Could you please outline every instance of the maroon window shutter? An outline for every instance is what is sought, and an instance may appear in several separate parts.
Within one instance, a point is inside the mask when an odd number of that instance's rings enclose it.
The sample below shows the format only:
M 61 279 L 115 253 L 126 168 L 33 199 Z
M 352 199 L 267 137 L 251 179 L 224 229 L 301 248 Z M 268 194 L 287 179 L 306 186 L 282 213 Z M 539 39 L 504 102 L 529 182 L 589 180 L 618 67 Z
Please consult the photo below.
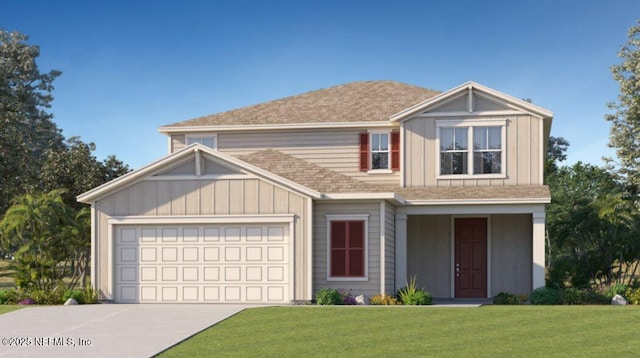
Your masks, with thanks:
M 347 223 L 343 221 L 333 221 L 331 224 L 331 269 L 330 267 L 331 276 L 346 276 L 347 272 L 347 268 L 346 264 L 347 260 L 347 244 L 346 229 Z
M 396 131 L 391 133 L 391 169 L 395 171 L 400 171 L 400 132 Z
M 366 171 L 368 170 L 368 166 L 369 160 L 368 161 L 369 153 L 369 134 L 365 132 L 364 133 L 360 133 L 360 151 L 359 149 L 360 157 L 360 171 Z

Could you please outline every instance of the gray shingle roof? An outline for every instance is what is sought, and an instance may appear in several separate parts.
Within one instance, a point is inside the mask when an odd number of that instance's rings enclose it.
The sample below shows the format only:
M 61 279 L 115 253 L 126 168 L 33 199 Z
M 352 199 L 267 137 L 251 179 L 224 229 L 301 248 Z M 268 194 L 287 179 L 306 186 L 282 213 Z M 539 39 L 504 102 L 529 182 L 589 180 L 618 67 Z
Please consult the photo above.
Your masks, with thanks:
M 498 199 L 550 199 L 550 194 L 548 186 L 520 186 L 480 187 L 435 187 L 413 188 L 402 188 L 398 186 L 369 184 L 356 179 L 319 166 L 272 149 L 269 149 L 238 157 L 241 160 L 282 177 L 319 192 L 332 194 L 341 193 L 370 193 L 391 192 L 399 194 L 404 200 L 469 200 Z
M 278 124 L 309 123 L 356 122 L 369 121 L 388 121 L 390 116 L 398 112 L 435 96 L 441 92 L 393 81 L 363 81 L 349 83 L 254 105 L 171 124 L 165 127 L 198 126 Z

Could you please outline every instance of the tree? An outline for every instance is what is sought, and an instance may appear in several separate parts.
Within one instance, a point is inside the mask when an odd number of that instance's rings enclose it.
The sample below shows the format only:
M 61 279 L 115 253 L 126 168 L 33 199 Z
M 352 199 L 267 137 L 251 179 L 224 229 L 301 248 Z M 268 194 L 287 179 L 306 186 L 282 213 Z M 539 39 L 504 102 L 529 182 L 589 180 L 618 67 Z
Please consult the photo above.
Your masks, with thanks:
M 628 32 L 628 40 L 618 53 L 618 57 L 622 59 L 622 63 L 612 66 L 611 70 L 613 77 L 619 84 L 620 92 L 617 101 L 609 104 L 609 108 L 616 111 L 612 114 L 608 114 L 604 117 L 612 123 L 610 134 L 609 146 L 616 149 L 616 154 L 619 161 L 615 167 L 616 170 L 626 182 L 631 192 L 637 194 L 640 188 L 640 20 L 637 25 L 630 28 Z M 611 165 L 614 160 L 608 159 Z
M 633 275 L 623 275 L 621 270 L 627 269 L 640 258 L 636 222 L 638 217 L 635 208 L 624 196 L 624 189 L 612 174 L 603 168 L 579 162 L 571 167 L 561 167 L 548 179 L 553 199 L 547 210 L 547 221 L 551 250 L 550 280 L 559 284 L 569 282 L 574 286 L 583 286 L 595 283 L 606 285 L 616 282 L 627 282 Z
M 36 59 L 40 54 L 37 46 L 27 44 L 28 37 L 18 32 L 8 32 L 0 29 L 0 213 L 4 213 L 12 198 L 36 187 L 39 169 L 45 161 L 45 152 L 52 148 L 61 148 L 63 139 L 59 129 L 51 120 L 53 116 L 45 110 L 50 107 L 52 99 L 53 80 L 62 73 L 55 70 L 45 73 L 41 73 L 36 63 Z
M 563 137 L 558 137 L 550 136 L 547 148 L 547 152 L 545 160 L 545 174 L 548 176 L 553 174 L 557 172 L 558 168 L 558 163 L 562 162 L 566 160 L 567 156 L 566 152 L 569 146 L 569 142 Z
M 70 222 L 70 212 L 62 200 L 61 191 L 53 191 L 48 193 L 36 195 L 27 194 L 16 198 L 0 222 L 0 235 L 2 247 L 14 253 L 15 257 L 13 264 L 16 271 L 16 286 L 22 289 L 52 289 L 62 280 L 66 272 L 66 266 L 62 264 L 68 259 L 71 246 L 65 238 Z
M 65 141 L 64 146 L 60 149 L 54 148 L 46 151 L 46 160 L 40 169 L 39 180 L 39 189 L 45 192 L 61 188 L 66 190 L 64 196 L 65 203 L 76 210 L 82 209 L 83 205 L 78 203 L 75 198 L 78 195 L 126 173 L 130 170 L 128 166 L 113 156 L 109 156 L 102 162 L 98 161 L 93 154 L 95 144 L 82 142 L 79 137 L 71 137 Z

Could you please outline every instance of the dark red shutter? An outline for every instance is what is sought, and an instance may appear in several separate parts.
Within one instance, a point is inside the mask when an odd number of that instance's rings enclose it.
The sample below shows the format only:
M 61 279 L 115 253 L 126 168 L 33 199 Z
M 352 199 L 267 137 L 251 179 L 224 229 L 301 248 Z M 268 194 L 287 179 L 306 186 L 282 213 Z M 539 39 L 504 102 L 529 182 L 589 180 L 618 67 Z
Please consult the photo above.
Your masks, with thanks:
M 330 267 L 331 276 L 346 276 L 347 272 L 346 263 L 347 259 L 346 255 L 347 253 L 346 244 L 347 246 L 346 227 L 347 223 L 343 221 L 333 221 L 331 224 L 331 269 Z
M 369 160 L 368 161 L 369 153 L 369 134 L 365 132 L 366 133 L 360 133 L 360 148 L 359 152 L 360 156 L 360 171 L 366 171 L 368 170 L 368 166 Z
M 400 171 L 400 132 L 396 131 L 391 133 L 391 169 L 395 171 Z
M 365 275 L 364 249 L 364 232 L 365 228 L 364 221 L 332 221 L 330 227 L 331 233 L 331 246 L 330 250 L 331 254 L 331 263 L 330 272 L 332 277 L 361 277 Z

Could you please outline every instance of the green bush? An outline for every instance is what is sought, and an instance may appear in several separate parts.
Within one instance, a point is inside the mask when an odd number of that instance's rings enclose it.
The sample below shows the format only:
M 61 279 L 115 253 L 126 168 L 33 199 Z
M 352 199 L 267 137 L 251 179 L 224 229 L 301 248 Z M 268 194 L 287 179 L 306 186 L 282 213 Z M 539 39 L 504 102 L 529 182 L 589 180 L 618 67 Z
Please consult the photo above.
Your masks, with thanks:
M 83 304 L 85 303 L 83 290 L 79 289 L 73 289 L 71 290 L 66 290 L 63 296 L 62 302 L 66 302 L 68 299 L 72 298 L 79 304 Z
M 536 305 L 557 305 L 562 303 L 562 291 L 553 288 L 545 287 L 541 287 L 534 290 L 531 294 L 529 298 L 531 304 Z
M 493 303 L 497 305 L 515 305 L 520 304 L 520 299 L 518 295 L 506 292 L 500 292 L 494 296 L 493 299 Z
M 379 294 L 374 296 L 369 299 L 369 303 L 372 305 L 396 305 L 400 304 L 396 298 L 390 295 L 383 294 Z
M 609 302 L 617 293 L 624 296 L 627 291 L 629 287 L 628 286 L 623 284 L 616 283 L 611 286 L 605 288 L 603 292 L 604 296 L 608 298 Z
M 21 296 L 21 292 L 11 289 L 9 290 L 0 290 L 0 304 L 17 304 L 23 297 Z
M 563 290 L 562 296 L 562 300 L 563 304 L 570 305 L 580 305 L 585 303 L 585 295 L 588 290 L 584 290 L 577 288 L 567 288 Z
M 339 291 L 331 288 L 326 288 L 317 292 L 316 297 L 316 305 L 343 305 L 343 298 Z
M 33 289 L 26 292 L 25 296 L 33 300 L 35 304 L 46 305 L 55 305 L 64 303 L 63 298 L 65 291 L 59 286 L 51 290 Z
M 637 305 L 640 304 L 640 288 L 628 288 L 624 295 L 627 300 L 629 304 Z
M 98 303 L 100 296 L 100 290 L 95 290 L 90 286 L 86 286 L 85 288 L 81 290 L 82 294 L 82 295 L 81 299 L 83 304 L 93 304 Z
M 430 293 L 422 289 L 417 288 L 416 283 L 416 278 L 415 276 L 406 284 L 408 285 L 400 289 L 397 294 L 398 300 L 401 304 L 408 305 L 431 305 L 433 300 L 433 299 Z

